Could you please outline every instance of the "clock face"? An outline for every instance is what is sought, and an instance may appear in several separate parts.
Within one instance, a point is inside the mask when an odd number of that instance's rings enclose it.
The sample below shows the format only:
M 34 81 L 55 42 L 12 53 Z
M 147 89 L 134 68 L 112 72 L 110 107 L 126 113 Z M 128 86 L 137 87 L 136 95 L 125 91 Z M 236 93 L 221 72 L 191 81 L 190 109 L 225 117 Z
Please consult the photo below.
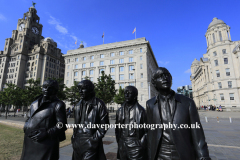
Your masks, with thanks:
M 23 23 L 19 25 L 19 31 L 22 31 L 25 26 L 25 23 L 24 25 Z
M 35 34 L 39 34 L 39 30 L 35 27 L 32 27 L 32 32 Z

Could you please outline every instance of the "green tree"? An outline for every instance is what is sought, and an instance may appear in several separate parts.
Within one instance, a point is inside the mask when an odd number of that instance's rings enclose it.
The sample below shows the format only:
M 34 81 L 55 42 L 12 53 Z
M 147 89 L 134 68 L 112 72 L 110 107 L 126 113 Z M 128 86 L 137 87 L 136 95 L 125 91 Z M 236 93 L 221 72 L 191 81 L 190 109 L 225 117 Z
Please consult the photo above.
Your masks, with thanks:
M 41 94 L 42 94 L 42 88 L 40 84 L 40 78 L 36 79 L 38 80 L 31 79 L 27 80 L 27 84 L 29 85 L 25 86 L 25 101 L 27 102 L 25 102 L 27 105 L 28 107 L 35 99 L 35 98 Z
M 67 101 L 71 102 L 70 103 L 71 106 L 72 104 L 75 108 L 76 104 L 80 101 L 79 89 L 78 91 L 77 84 L 80 82 L 74 81 L 74 86 L 69 87 L 71 88 L 66 87 L 65 92 L 66 90 L 66 97 Z
M 14 117 L 15 115 L 15 114 L 17 107 L 20 103 L 21 98 L 20 100 L 21 95 L 19 93 L 21 89 L 21 87 L 20 89 L 17 85 L 10 83 L 6 83 L 6 89 L 5 87 L 2 93 L 2 97 L 4 102 L 6 106 L 5 113 L 5 117 L 7 120 L 7 116 L 9 111 L 9 107 L 12 105 L 13 105 L 14 113 Z
M 113 101 L 116 103 L 122 105 L 120 104 L 124 103 L 125 99 L 124 94 L 124 89 L 121 88 L 121 85 L 120 87 L 117 94 L 115 95 Z
M 86 80 L 90 80 L 90 77 L 86 76 L 84 79 Z
M 106 75 L 103 70 L 101 73 L 102 74 L 98 79 L 98 83 L 95 83 L 95 87 L 96 97 L 100 98 L 105 104 L 109 104 L 113 103 L 113 99 L 116 93 L 115 85 L 115 81 L 111 78 L 111 75 Z

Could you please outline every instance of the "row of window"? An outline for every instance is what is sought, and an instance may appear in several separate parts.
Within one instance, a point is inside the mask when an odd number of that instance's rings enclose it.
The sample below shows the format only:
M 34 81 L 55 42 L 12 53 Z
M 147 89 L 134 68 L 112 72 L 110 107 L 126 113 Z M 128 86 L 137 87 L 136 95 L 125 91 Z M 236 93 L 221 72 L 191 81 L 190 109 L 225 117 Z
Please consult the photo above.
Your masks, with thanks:
M 45 73 L 45 79 L 47 79 L 47 77 L 50 78 L 58 78 L 58 74 L 56 75 L 51 74 L 49 73 L 50 74 Z M 60 74 L 59 76 L 61 77 Z
M 227 54 L 226 51 L 226 49 L 223 49 L 222 52 L 222 54 Z M 215 50 L 213 53 L 213 56 L 217 56 L 217 52 Z
M 7 75 L 7 78 L 12 79 L 14 76 L 14 74 L 9 74 L 11 75 Z M 18 74 L 15 74 L 15 78 L 16 76 Z
M 232 81 L 228 81 L 228 88 L 232 88 Z M 222 87 L 222 83 L 220 82 L 218 82 L 218 86 L 220 90 Z
M 26 78 L 29 78 L 30 76 L 30 78 L 34 76 L 35 77 L 36 76 L 36 72 L 33 73 L 35 74 L 29 73 L 31 74 L 26 74 Z
M 7 83 L 11 83 L 12 85 L 13 81 L 12 80 L 8 80 L 10 81 L 7 81 Z M 14 80 L 14 85 L 16 81 L 17 80 Z
M 28 67 L 26 71 L 30 71 L 30 67 L 29 69 Z M 32 66 L 31 71 L 33 71 L 33 67 Z M 35 69 L 36 71 L 36 67 L 35 65 Z
M 8 68 L 7 73 L 14 73 L 14 69 L 9 69 Z M 16 72 L 18 69 L 18 67 L 16 67 Z
M 10 61 L 16 61 L 16 58 L 10 58 Z
M 104 54 L 100 54 L 100 58 L 105 58 L 105 55 Z M 115 53 L 110 53 L 110 57 L 114 57 L 115 55 Z M 124 55 L 124 53 L 125 52 L 121 51 L 120 50 L 119 55 Z M 129 54 L 133 54 L 133 50 L 129 50 Z M 75 62 L 79 62 L 79 58 L 75 58 Z M 94 56 L 90 56 L 90 59 L 93 60 L 94 58 Z M 86 59 L 86 57 L 83 57 L 82 60 L 85 61 Z M 140 48 L 140 52 L 142 52 L 142 48 Z M 68 62 L 70 62 L 70 59 L 68 59 Z M 141 58 L 142 60 L 142 55 Z
M 230 76 L 230 69 L 228 68 L 225 69 L 226 73 L 226 76 Z M 218 70 L 216 70 L 216 76 L 219 77 L 220 77 L 220 71 Z
M 36 56 L 36 60 L 38 57 L 38 55 L 34 56 L 32 56 L 28 57 L 28 60 L 34 60 Z M 19 59 L 19 58 L 18 57 L 18 59 Z
M 46 74 L 48 72 L 52 74 L 56 74 L 55 73 L 55 70 L 51 70 L 50 68 L 49 71 L 47 67 L 46 70 Z M 58 71 L 56 71 L 57 75 L 58 73 Z
M 218 32 L 219 36 L 219 40 L 222 41 L 223 39 L 222 40 L 222 35 L 221 31 Z M 216 43 L 215 36 L 214 32 L 212 35 L 213 41 L 213 43 Z M 230 40 L 229 33 L 227 30 L 227 34 L 228 38 L 227 36 L 228 40 Z
M 224 64 L 228 64 L 228 58 L 224 58 Z M 216 66 L 218 66 L 218 60 L 214 60 L 215 67 Z
M 134 70 L 134 66 L 132 65 L 129 66 L 129 71 L 133 71 Z M 124 67 L 122 66 L 120 67 L 119 68 L 119 72 L 124 72 Z M 110 69 L 110 73 L 114 73 L 115 72 L 115 68 L 113 67 L 111 68 Z M 94 70 L 90 70 L 89 74 L 90 72 L 90 75 L 93 75 Z M 99 74 L 103 71 L 105 70 L 103 69 L 99 69 Z M 75 74 L 73 75 L 76 75 L 77 77 L 78 73 L 77 71 L 73 73 Z M 86 71 L 82 71 L 82 74 L 83 72 L 85 76 Z M 67 72 L 67 78 L 69 76 L 69 72 Z M 47 67 L 46 70 L 47 72 Z
M 129 79 L 134 79 L 134 73 L 129 73 Z M 119 74 L 119 80 L 124 80 L 124 74 Z M 86 76 L 86 71 L 82 71 L 81 74 L 82 76 Z M 90 76 L 93 75 L 94 71 L 92 70 L 90 70 L 89 74 Z M 74 72 L 74 77 L 77 77 L 78 76 L 78 72 Z M 104 72 L 104 69 L 100 69 L 99 72 L 100 75 L 103 70 Z M 116 80 L 115 79 L 115 75 L 111 75 L 112 79 Z M 143 74 L 142 72 L 140 78 L 143 78 Z M 69 72 L 67 72 L 67 77 L 69 77 Z
M 54 68 L 55 70 L 55 64 L 52 64 L 50 61 L 49 66 L 50 68 Z M 48 62 L 47 61 L 46 66 L 48 66 Z M 57 68 L 58 70 L 58 65 Z
M 129 59 L 129 62 L 133 62 L 134 60 L 131 56 Z M 119 59 L 119 63 L 124 63 L 124 59 Z M 110 64 L 115 64 L 115 60 L 110 60 Z M 104 61 L 100 61 L 99 65 L 100 63 L 100 66 L 102 66 L 104 65 Z M 94 62 L 91 62 L 90 65 L 90 67 L 94 67 Z M 82 64 L 82 68 L 86 68 L 86 64 L 84 64 L 86 63 Z M 77 69 L 78 68 L 78 64 L 76 64 L 74 68 Z M 69 70 L 69 65 L 68 68 Z
M 234 93 L 229 93 L 229 96 L 230 100 L 234 100 Z M 224 94 L 222 92 L 220 95 L 220 99 L 223 100 L 224 100 Z
M 120 88 L 124 89 L 124 85 L 125 84 L 121 83 L 119 84 L 119 88 L 122 87 Z M 135 83 L 131 83 L 133 82 L 129 83 L 129 86 L 135 86 Z M 89 77 L 89 78 L 92 82 L 94 78 L 93 77 Z M 144 85 L 142 81 L 141 83 L 141 87 L 142 89 Z M 66 83 L 67 86 L 69 84 L 69 80 L 67 80 Z M 78 81 L 77 77 L 75 80 L 74 78 L 74 81 Z M 86 79 L 84 78 L 80 79 L 82 80 Z
M 9 63 L 9 67 L 15 67 L 15 63 Z

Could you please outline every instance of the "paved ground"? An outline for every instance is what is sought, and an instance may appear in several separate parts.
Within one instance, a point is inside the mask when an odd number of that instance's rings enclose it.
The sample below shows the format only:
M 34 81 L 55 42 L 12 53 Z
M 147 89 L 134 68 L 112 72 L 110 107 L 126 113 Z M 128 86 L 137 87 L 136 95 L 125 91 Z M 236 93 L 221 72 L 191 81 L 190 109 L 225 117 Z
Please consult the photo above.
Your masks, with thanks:
M 203 126 L 210 153 L 210 157 L 214 160 L 239 160 L 240 154 L 240 112 L 228 112 L 206 111 L 199 111 L 200 118 Z M 116 160 L 117 145 L 114 134 L 114 129 L 109 129 L 106 135 L 103 140 L 104 144 L 104 149 L 106 154 L 108 158 L 112 160 Z M 60 149 L 60 160 L 71 160 L 72 152 L 72 146 L 70 145 Z M 7 122 L 13 125 L 18 125 L 21 127 L 24 123 L 24 118 L 20 117 L 8 117 Z M 0 122 L 6 122 L 5 117 L 0 117 Z M 72 123 L 74 119 L 68 119 L 68 123 Z M 229 117 L 233 118 L 232 119 L 232 123 L 230 123 Z M 110 120 L 111 123 L 114 123 L 114 120 Z M 207 123 L 205 117 L 207 117 L 208 122 Z M 109 114 L 112 115 L 114 114 Z

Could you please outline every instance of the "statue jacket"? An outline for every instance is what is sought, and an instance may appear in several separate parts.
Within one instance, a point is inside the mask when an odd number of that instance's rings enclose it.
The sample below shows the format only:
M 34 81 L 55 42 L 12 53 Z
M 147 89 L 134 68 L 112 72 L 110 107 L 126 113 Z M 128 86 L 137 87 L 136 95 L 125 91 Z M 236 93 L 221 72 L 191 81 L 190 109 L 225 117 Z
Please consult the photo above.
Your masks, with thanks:
M 40 103 L 44 95 L 39 95 L 41 96 L 36 97 L 35 101 L 31 104 L 29 112 L 27 114 L 28 118 L 25 123 L 24 128 L 24 133 L 25 133 L 22 153 L 21 160 L 28 160 L 32 159 L 37 160 L 59 160 L 59 142 L 60 142 L 66 139 L 65 134 L 66 127 L 65 124 L 67 123 L 66 114 L 66 110 L 65 103 L 60 100 L 56 97 L 55 97 L 48 101 L 46 101 L 41 104 Z M 32 134 L 32 131 L 36 130 L 41 128 L 45 128 L 47 132 L 47 137 L 43 140 L 39 142 L 36 142 L 29 138 L 28 136 Z M 61 123 L 61 127 L 56 127 L 57 123 Z
M 180 94 L 174 94 L 175 99 L 172 104 L 168 104 L 173 112 L 172 117 L 172 124 L 177 124 L 177 129 L 172 129 L 173 141 L 175 145 L 180 158 L 180 159 L 185 160 L 196 160 L 194 159 L 202 160 L 200 159 L 210 160 L 209 156 L 208 147 L 206 142 L 204 133 L 195 104 L 193 100 Z M 147 122 L 149 124 L 162 124 L 161 116 L 161 107 L 159 107 L 160 102 L 159 95 L 146 102 Z M 159 146 L 161 137 L 163 132 L 163 129 L 159 127 L 154 130 L 149 130 L 147 135 L 148 149 L 148 154 L 149 160 L 155 160 Z M 179 128 L 181 124 L 186 124 L 190 127 L 192 126 L 194 128 Z M 194 127 L 195 124 L 195 129 Z
M 87 103 L 87 104 L 84 116 L 85 116 L 85 121 L 87 121 L 89 125 L 90 124 L 97 124 L 101 125 L 101 124 L 105 125 L 105 124 L 109 125 L 109 119 L 107 109 L 103 101 L 98 98 L 94 97 Z M 100 127 L 96 127 L 96 126 L 92 128 L 87 128 L 87 133 L 92 136 L 96 141 L 97 139 L 99 143 L 99 147 L 98 154 L 99 160 L 106 160 L 106 155 L 105 157 L 103 146 L 102 139 L 107 131 L 108 127 L 107 129 Z M 74 122 L 75 124 L 79 124 L 81 119 L 82 111 L 82 98 L 79 103 L 74 107 Z M 78 133 L 79 128 L 74 128 L 73 131 L 73 137 L 75 137 Z
M 129 115 L 130 115 L 130 119 L 131 119 L 137 124 L 147 124 L 147 118 L 145 110 L 138 102 L 136 102 L 132 109 L 134 111 L 131 111 Z M 134 128 L 136 131 L 136 135 L 139 140 L 142 147 L 145 148 L 147 145 L 147 129 L 142 127 L 140 128 Z M 116 115 L 116 119 L 115 124 L 125 124 L 124 121 L 125 117 L 125 113 L 124 109 L 125 104 L 124 102 L 118 110 L 117 109 Z M 122 130 L 125 128 L 122 128 L 116 125 L 116 126 L 115 130 L 116 140 L 118 144 L 120 137 L 121 139 Z M 119 150 L 118 152 L 118 159 L 119 157 Z

